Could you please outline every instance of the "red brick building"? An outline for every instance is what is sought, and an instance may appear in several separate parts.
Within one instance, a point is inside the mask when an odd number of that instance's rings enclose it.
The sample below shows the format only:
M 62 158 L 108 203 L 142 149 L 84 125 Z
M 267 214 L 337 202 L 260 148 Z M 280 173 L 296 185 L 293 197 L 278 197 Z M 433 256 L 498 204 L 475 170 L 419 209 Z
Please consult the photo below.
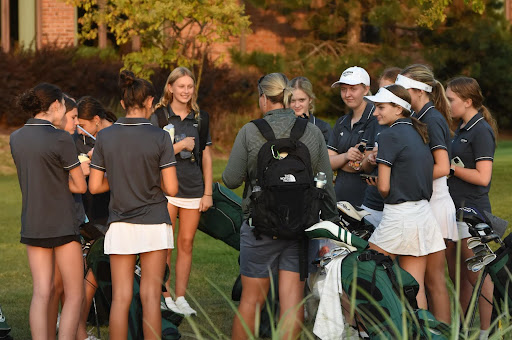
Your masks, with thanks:
M 60 47 L 76 44 L 76 31 L 77 13 L 76 8 L 60 0 L 1 0 L 1 43 L 3 51 L 8 51 L 14 47 L 21 46 L 25 48 L 40 48 L 46 45 L 53 44 Z

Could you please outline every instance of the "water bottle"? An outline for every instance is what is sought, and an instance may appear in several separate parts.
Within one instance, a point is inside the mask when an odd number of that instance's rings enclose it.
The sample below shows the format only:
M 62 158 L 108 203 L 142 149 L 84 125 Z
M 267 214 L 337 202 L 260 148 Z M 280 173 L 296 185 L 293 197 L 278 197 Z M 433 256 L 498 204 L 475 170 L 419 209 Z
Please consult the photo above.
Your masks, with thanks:
M 168 132 L 170 136 L 172 144 L 173 142 L 174 144 L 174 139 L 175 129 L 173 124 L 169 123 L 169 124 L 163 127 L 163 130 Z
M 318 172 L 314 178 L 315 184 L 316 187 L 322 189 L 324 188 L 327 182 L 326 174 L 323 172 Z

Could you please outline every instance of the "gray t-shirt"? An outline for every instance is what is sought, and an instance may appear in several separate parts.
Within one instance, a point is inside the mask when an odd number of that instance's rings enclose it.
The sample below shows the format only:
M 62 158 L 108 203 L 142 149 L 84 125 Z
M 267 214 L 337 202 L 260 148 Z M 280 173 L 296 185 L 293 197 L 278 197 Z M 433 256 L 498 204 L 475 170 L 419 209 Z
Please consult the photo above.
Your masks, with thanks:
M 21 237 L 26 238 L 49 238 L 73 235 L 79 235 L 79 226 L 76 222 L 74 199 L 69 189 L 69 170 L 79 166 L 76 150 L 70 134 L 53 126 L 49 121 L 33 118 L 28 120 L 24 127 L 12 133 L 10 137 L 11 152 L 17 169 L 18 178 L 22 194 Z
M 227 187 L 233 189 L 238 187 L 245 182 L 246 184 L 242 205 L 245 218 L 249 217 L 249 205 L 250 201 L 249 194 L 251 192 L 257 177 L 257 157 L 260 149 L 266 141 L 259 131 L 255 124 L 249 123 L 242 127 L 238 133 L 233 146 L 228 163 L 222 175 L 222 178 Z M 339 217 L 335 203 L 334 189 L 332 185 L 332 171 L 329 160 L 324 138 L 320 130 L 312 124 L 308 124 L 303 135 L 299 140 L 306 145 L 310 153 L 311 164 L 313 173 L 324 172 L 327 178 L 327 184 L 325 188 L 327 192 L 327 198 L 322 202 L 321 213 L 322 220 L 339 221 Z M 264 117 L 271 126 L 276 138 L 287 138 L 297 118 L 292 109 L 279 109 L 267 112 Z
M 116 123 L 98 133 L 91 164 L 91 168 L 107 172 L 107 177 L 110 188 L 110 199 L 108 224 L 115 222 L 125 222 L 137 224 L 150 224 L 171 223 L 167 208 L 167 200 L 161 188 L 161 176 L 160 171 L 165 168 L 176 165 L 174 152 L 169 134 L 161 129 L 153 126 L 147 119 L 139 118 L 120 118 Z
M 411 201 L 430 200 L 432 194 L 433 178 L 433 158 L 428 145 L 424 143 L 419 134 L 414 128 L 410 118 L 402 118 L 393 123 L 389 128 L 382 131 L 379 135 L 379 141 L 377 159 L 377 163 L 384 164 L 391 167 L 390 190 L 388 195 L 384 200 L 384 204 L 397 204 Z

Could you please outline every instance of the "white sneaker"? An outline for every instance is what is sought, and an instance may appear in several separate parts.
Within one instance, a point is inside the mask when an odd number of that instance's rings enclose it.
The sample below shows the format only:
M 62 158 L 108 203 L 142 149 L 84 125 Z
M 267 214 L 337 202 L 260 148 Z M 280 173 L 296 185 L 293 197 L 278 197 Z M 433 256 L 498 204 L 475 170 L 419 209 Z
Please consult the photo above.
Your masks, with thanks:
M 86 339 L 83 340 L 100 340 L 100 339 L 93 335 L 89 335 Z
M 197 315 L 197 312 L 193 309 L 190 306 L 186 300 L 183 296 L 177 298 L 175 304 L 181 312 L 181 314 L 185 315 L 186 316 L 193 315 Z
M 165 302 L 167 309 L 168 309 L 175 313 L 180 314 L 184 314 L 176 304 L 171 297 L 167 297 L 165 298 Z

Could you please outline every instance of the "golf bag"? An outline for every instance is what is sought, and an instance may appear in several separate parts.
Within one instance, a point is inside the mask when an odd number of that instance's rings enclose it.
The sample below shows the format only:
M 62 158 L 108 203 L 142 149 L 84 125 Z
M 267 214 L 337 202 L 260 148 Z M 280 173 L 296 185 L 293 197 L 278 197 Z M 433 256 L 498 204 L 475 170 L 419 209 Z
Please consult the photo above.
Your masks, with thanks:
M 98 285 L 95 297 L 96 299 L 96 306 L 100 322 L 107 323 L 112 299 L 112 286 L 109 256 L 104 254 L 103 250 L 104 242 L 104 238 L 100 238 L 94 242 L 87 257 L 87 265 L 92 271 L 96 279 Z M 134 277 L 133 286 L 133 296 L 129 311 L 129 321 L 128 340 L 143 339 L 142 326 L 142 307 L 140 299 L 140 268 L 137 266 Z M 181 336 L 177 328 L 184 317 L 169 310 L 166 310 L 162 312 L 162 339 L 172 340 L 179 339 Z M 165 302 L 163 296 L 161 296 L 161 303 Z
M 0 308 L 0 339 L 10 339 L 10 336 L 8 335 L 11 330 L 11 328 L 7 323 L 5 316 L 3 314 L 1 307 Z
M 499 312 L 503 312 L 508 308 L 509 313 L 512 313 L 512 234 L 509 234 L 503 241 L 505 246 L 498 249 L 496 252 L 497 257 L 492 263 L 487 266 L 487 270 L 494 284 L 494 290 L 493 294 L 495 302 L 494 309 Z
M 222 241 L 236 250 L 240 250 L 240 228 L 243 220 L 242 203 L 242 199 L 232 191 L 217 182 L 213 184 L 212 192 L 213 204 L 207 211 L 202 213 L 198 229 L 214 238 Z
M 461 208 L 463 215 L 463 220 L 468 224 L 470 232 L 474 237 L 468 239 L 468 246 L 474 250 L 482 246 L 472 244 L 479 240 L 488 250 L 486 257 L 494 256 L 494 260 L 488 264 L 482 261 L 482 264 L 486 265 L 485 269 L 490 276 L 494 284 L 494 289 L 493 293 L 494 301 L 494 316 L 503 313 L 507 308 L 509 313 L 512 312 L 512 234 L 510 234 L 502 241 L 500 237 L 502 237 L 507 226 L 508 222 L 501 219 L 486 212 L 482 216 L 476 209 L 470 208 Z M 494 254 L 486 244 L 491 241 L 498 242 L 501 246 Z M 476 261 L 469 261 L 472 263 Z
M 393 261 L 388 257 L 374 250 L 367 249 L 362 251 L 356 251 L 346 256 L 341 265 L 341 277 L 343 289 L 350 301 L 354 301 L 356 311 L 361 322 L 371 339 L 383 339 L 402 338 L 406 331 L 411 338 L 432 339 L 449 339 L 450 326 L 438 321 L 427 310 L 417 310 L 416 296 L 420 287 L 415 279 L 398 265 L 397 261 Z M 406 318 L 405 329 L 403 321 L 404 316 Z

